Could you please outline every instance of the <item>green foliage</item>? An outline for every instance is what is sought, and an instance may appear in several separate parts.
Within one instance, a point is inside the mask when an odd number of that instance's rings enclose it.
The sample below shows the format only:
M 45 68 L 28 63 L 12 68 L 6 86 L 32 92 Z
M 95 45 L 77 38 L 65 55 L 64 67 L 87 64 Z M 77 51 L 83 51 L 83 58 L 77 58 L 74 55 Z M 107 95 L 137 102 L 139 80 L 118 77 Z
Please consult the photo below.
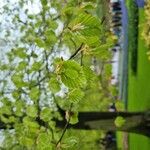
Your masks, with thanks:
M 20 48 L 14 49 L 13 48 L 13 52 L 16 57 L 23 58 L 21 59 L 27 58 L 27 55 L 24 48 L 18 47 Z
M 82 66 L 80 66 L 77 62 L 70 60 L 62 62 L 62 64 L 57 64 L 60 65 L 61 65 L 59 71 L 57 72 L 60 76 L 61 77 L 61 81 L 67 86 L 70 88 L 77 88 L 84 87 L 86 85 L 86 81 L 85 74 L 84 74 Z
M 78 113 L 77 112 L 73 112 L 73 114 L 71 114 L 70 122 L 68 123 L 73 124 L 79 123 L 78 122 Z
M 39 99 L 39 93 L 40 95 L 39 91 L 40 92 L 38 88 L 36 86 L 34 89 L 33 87 L 30 91 L 29 95 L 31 99 L 31 100 L 36 101 L 37 101 L 38 97 Z
M 45 0 L 41 0 L 41 5 L 29 0 L 33 8 L 37 8 L 37 13 L 29 9 L 31 8 L 24 9 L 28 6 L 25 1 L 19 1 L 14 4 L 6 2 L 6 6 L 2 8 L 3 15 L 4 13 L 11 20 L 3 19 L 7 26 L 0 24 L 5 34 L 1 36 L 9 47 L 3 46 L 4 52 L 4 58 L 0 62 L 0 74 L 1 78 L 0 82 L 1 88 L 0 97 L 0 122 L 2 122 L 7 130 L 3 130 L 4 140 L 1 145 L 5 149 L 22 150 L 20 149 L 29 150 L 35 149 L 40 150 L 53 150 L 59 147 L 62 149 L 79 149 L 78 145 L 79 141 L 77 137 L 72 136 L 65 138 L 63 136 L 58 145 L 56 145 L 62 135 L 61 130 L 56 127 L 56 121 L 65 118 L 62 113 L 58 111 L 60 106 L 64 111 L 68 112 L 68 116 L 65 117 L 68 124 L 76 124 L 78 121 L 78 111 L 80 108 L 87 111 L 91 105 L 96 111 L 100 104 L 99 105 L 100 99 L 104 99 L 105 95 L 101 93 L 104 91 L 109 91 L 109 85 L 107 84 L 108 89 L 103 89 L 99 81 L 99 73 L 95 72 L 91 68 L 93 58 L 96 58 L 97 62 L 111 59 L 111 55 L 108 51 L 108 48 L 112 46 L 115 39 L 113 36 L 108 33 L 106 35 L 102 34 L 104 28 L 100 20 L 95 13 L 96 7 L 95 1 L 84 1 L 86 2 L 70 0 L 66 2 L 58 0 L 51 1 Z M 109 66 L 106 71 L 108 77 L 103 80 L 107 80 L 110 75 L 111 69 Z M 103 35 L 105 41 L 101 40 Z M 100 67 L 99 62 L 98 65 L 93 67 Z M 73 57 L 68 58 L 72 53 Z M 105 99 L 110 100 L 110 96 Z M 20 14 L 24 15 L 23 19 Z M 37 5 L 39 5 L 39 11 Z M 90 149 L 94 146 L 92 145 Z
M 52 150 L 51 137 L 51 135 L 47 133 L 43 133 L 45 132 L 41 133 L 38 135 L 37 142 L 37 148 L 36 146 L 37 150 Z
M 51 112 L 50 108 L 45 108 L 41 111 L 40 116 L 40 118 L 44 121 L 50 121 L 52 118 L 52 110 Z
M 18 101 L 14 102 L 15 114 L 15 115 L 20 117 L 23 116 L 24 106 L 25 108 L 25 103 L 21 100 L 16 100 Z
M 26 112 L 29 117 L 33 117 L 33 118 L 37 117 L 37 112 L 38 114 L 36 106 L 28 106 L 26 110 Z
M 82 99 L 84 96 L 83 90 L 82 92 L 81 89 L 74 89 L 72 90 L 68 93 L 68 95 L 67 100 L 71 102 L 72 103 L 78 103 L 81 99 L 82 101 Z
M 119 102 L 118 100 L 115 104 L 115 108 L 116 106 L 117 111 L 123 111 L 125 107 L 123 102 L 119 100 Z
M 12 77 L 13 78 L 11 78 L 13 83 L 14 83 L 17 88 L 19 88 L 23 87 L 27 85 L 26 82 L 25 83 L 23 79 L 24 75 L 22 73 L 18 74 L 19 73 L 15 73 Z
M 59 81 L 56 79 L 56 75 L 55 77 L 51 77 L 49 81 L 49 87 L 52 92 L 55 93 L 59 92 L 61 88 L 60 85 Z
M 117 128 L 118 126 L 118 128 L 123 126 L 124 125 L 126 121 L 123 117 L 119 116 L 115 119 L 115 124 Z
M 78 142 L 78 139 L 75 137 L 69 137 L 65 139 L 64 142 L 61 147 L 64 149 L 70 149 L 75 147 Z
M 91 87 L 95 86 L 93 84 L 96 82 L 93 82 L 97 80 L 97 76 L 96 75 L 89 67 L 83 66 L 83 70 L 85 75 L 85 77 L 88 82 L 87 81 L 87 86 Z

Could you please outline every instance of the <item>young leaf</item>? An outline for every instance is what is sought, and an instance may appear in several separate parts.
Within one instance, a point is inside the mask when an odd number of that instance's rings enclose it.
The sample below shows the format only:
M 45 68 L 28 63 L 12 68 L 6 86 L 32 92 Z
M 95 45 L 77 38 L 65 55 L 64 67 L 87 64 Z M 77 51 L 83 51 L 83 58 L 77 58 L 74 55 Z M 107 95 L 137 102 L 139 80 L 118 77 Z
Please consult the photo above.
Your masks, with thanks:
M 119 116 L 115 119 L 115 123 L 116 127 L 122 127 L 125 123 L 126 121 L 123 117 Z
M 27 116 L 23 118 L 23 122 L 25 126 L 32 128 L 39 128 L 39 124 L 31 118 Z
M 84 98 L 84 93 L 85 92 L 81 91 L 81 89 L 73 89 L 73 90 L 69 92 L 67 100 L 68 100 L 73 103 L 78 103 L 81 99 L 82 101 L 83 96 Z
M 124 109 L 125 107 L 123 102 L 118 100 L 115 104 L 115 106 L 118 112 L 119 111 L 124 111 Z
M 23 81 L 23 74 L 19 74 L 15 73 L 11 78 L 11 79 L 15 85 L 15 86 L 19 88 L 22 87 L 26 86 L 27 84 L 27 83 Z
M 34 62 L 31 68 L 31 71 L 36 71 L 40 70 L 40 69 L 42 65 L 42 63 L 40 62 Z
M 38 135 L 37 142 L 37 150 L 52 150 L 51 137 L 51 135 L 46 133 L 41 133 Z
M 30 91 L 29 95 L 32 100 L 35 101 L 39 98 L 39 93 L 40 93 L 39 89 L 35 87 L 34 89 L 33 87 Z
M 86 80 L 85 75 L 83 71 L 83 69 L 78 63 L 74 61 L 68 60 L 69 61 L 64 61 L 63 64 L 60 69 L 60 74 L 62 82 L 67 86 L 71 88 L 75 88 L 84 87 L 86 84 Z
M 75 79 L 77 78 L 79 74 L 78 73 L 75 69 L 66 69 L 65 72 L 65 74 L 68 78 Z
M 36 117 L 38 112 L 36 106 L 28 106 L 26 112 L 28 116 L 32 117 Z
M 51 77 L 51 79 L 49 81 L 49 87 L 52 92 L 55 93 L 59 92 L 61 89 L 60 84 L 56 78 L 57 77 Z
M 27 64 L 27 62 L 23 61 L 21 61 L 18 66 L 17 69 L 17 71 L 20 71 L 26 68 Z
M 74 147 L 79 141 L 78 141 L 77 137 L 68 137 L 70 138 L 66 138 L 63 142 L 65 143 L 62 143 L 61 147 L 65 149 L 69 149 L 68 148 L 70 149 Z
M 50 121 L 52 118 L 52 113 L 50 108 L 45 108 L 41 111 L 40 116 L 40 118 L 44 121 Z
M 73 124 L 74 124 L 78 123 L 79 119 L 78 121 L 78 113 L 77 112 L 73 112 L 73 113 L 70 118 L 70 122 L 68 123 Z
M 37 37 L 38 38 L 34 38 L 36 39 L 34 40 L 38 47 L 43 48 L 45 45 L 45 43 L 41 38 Z
M 95 82 L 93 81 L 96 81 L 97 78 L 95 72 L 94 74 L 94 70 L 93 72 L 89 67 L 85 67 L 84 65 L 83 69 L 87 82 L 88 80 L 87 84 L 91 87 Z
M 34 144 L 34 139 L 30 138 L 23 136 L 25 137 L 21 137 L 20 140 L 21 145 L 23 145 L 29 148 L 32 148 Z
M 21 48 L 18 48 L 14 50 L 13 51 L 14 55 L 18 57 L 23 59 L 27 58 L 27 56 L 26 52 L 23 51 L 26 49 L 19 47 Z

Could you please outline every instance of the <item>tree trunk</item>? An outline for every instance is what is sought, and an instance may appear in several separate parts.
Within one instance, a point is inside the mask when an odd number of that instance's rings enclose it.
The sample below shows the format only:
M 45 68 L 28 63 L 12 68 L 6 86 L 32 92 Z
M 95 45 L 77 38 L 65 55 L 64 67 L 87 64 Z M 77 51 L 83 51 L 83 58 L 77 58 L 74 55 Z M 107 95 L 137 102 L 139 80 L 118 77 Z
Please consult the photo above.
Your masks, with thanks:
M 79 115 L 79 122 L 76 124 L 72 125 L 68 125 L 68 128 L 80 129 L 87 130 L 100 130 L 98 129 L 109 131 L 107 130 L 116 131 L 122 131 L 136 133 L 144 135 L 150 137 L 150 113 L 149 111 L 147 112 L 80 112 Z M 122 127 L 118 128 L 115 126 L 114 122 L 117 116 L 123 116 L 126 121 L 124 125 Z M 66 121 L 64 120 L 62 121 L 57 121 L 57 126 L 63 128 L 66 123 Z
M 104 130 L 109 131 L 107 130 L 116 131 L 122 131 L 136 133 L 144 135 L 150 137 L 150 111 L 146 111 L 148 112 L 79 112 L 78 119 L 79 119 L 78 123 L 73 125 L 70 124 L 66 127 L 69 128 L 88 130 Z M 126 121 L 124 125 L 122 127 L 118 128 L 115 126 L 114 122 L 117 116 L 123 116 Z M 9 129 L 13 129 L 13 123 L 6 124 L 0 120 L 0 129 L 8 129 L 8 125 L 9 127 Z M 62 128 L 66 125 L 66 121 L 64 116 L 64 119 L 61 121 L 55 120 L 56 122 L 56 126 Z M 44 126 L 47 124 L 38 117 L 36 120 L 37 121 L 39 125 Z M 22 122 L 22 119 L 24 118 L 20 118 L 20 122 Z M 63 115 L 65 114 L 63 111 Z

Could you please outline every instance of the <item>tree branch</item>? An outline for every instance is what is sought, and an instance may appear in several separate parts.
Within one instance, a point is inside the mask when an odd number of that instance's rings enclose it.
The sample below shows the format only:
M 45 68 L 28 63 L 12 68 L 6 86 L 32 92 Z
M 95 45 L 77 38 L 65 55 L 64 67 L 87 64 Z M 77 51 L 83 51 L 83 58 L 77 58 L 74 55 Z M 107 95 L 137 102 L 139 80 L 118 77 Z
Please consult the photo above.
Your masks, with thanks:
M 68 114 L 69 116 L 67 121 L 65 125 L 61 136 L 56 145 L 56 147 L 58 147 L 62 140 L 65 134 L 68 127 L 70 121 L 71 115 L 72 103 L 68 112 Z
M 82 48 L 83 44 L 83 42 L 78 49 L 70 56 L 69 60 L 74 58 Z

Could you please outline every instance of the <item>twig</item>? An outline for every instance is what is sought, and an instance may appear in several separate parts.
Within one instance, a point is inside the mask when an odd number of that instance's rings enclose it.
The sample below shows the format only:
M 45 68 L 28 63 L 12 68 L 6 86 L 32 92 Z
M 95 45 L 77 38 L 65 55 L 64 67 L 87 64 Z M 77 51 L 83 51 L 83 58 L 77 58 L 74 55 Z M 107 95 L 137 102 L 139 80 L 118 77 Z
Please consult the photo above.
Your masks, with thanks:
M 22 20 L 18 19 L 19 22 L 25 25 L 27 25 L 27 22 L 23 22 Z
M 69 116 L 67 121 L 62 132 L 62 134 L 56 145 L 56 149 L 58 147 L 63 138 L 65 134 L 70 121 L 71 117 L 70 113 L 72 108 L 72 103 L 69 110 Z
M 38 81 L 38 82 L 31 86 L 31 88 L 38 86 L 39 84 L 40 83 L 46 79 L 47 79 L 47 76 L 45 76 Z
M 81 49 L 83 45 L 83 42 L 78 49 L 70 56 L 69 60 L 75 57 Z
M 103 16 L 101 22 L 101 26 L 103 24 L 106 19 L 105 16 Z

